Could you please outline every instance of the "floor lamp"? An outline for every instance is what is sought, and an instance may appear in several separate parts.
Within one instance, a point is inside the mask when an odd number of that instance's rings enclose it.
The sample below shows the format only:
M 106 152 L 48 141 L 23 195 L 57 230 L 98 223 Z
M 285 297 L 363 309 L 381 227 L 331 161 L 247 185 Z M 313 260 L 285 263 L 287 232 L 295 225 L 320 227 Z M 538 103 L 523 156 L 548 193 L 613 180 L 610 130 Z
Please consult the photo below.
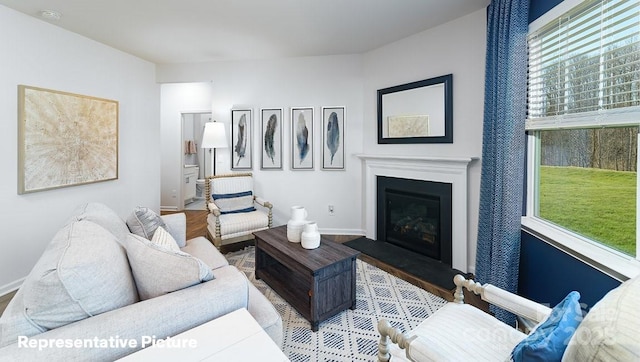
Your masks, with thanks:
M 215 170 L 216 156 L 216 148 L 227 148 L 228 146 L 225 129 L 224 122 L 206 122 L 205 124 L 201 146 L 201 148 L 213 150 L 213 156 L 211 159 L 211 169 L 213 173 L 212 176 L 216 174 Z

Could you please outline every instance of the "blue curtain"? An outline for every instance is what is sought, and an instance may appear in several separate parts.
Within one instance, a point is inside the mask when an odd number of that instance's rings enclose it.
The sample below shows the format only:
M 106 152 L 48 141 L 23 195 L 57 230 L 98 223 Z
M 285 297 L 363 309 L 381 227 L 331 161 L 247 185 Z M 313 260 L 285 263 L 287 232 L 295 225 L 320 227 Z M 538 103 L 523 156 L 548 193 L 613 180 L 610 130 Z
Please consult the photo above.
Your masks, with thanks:
M 487 31 L 487 42 L 482 162 L 479 219 L 476 265 L 476 278 L 482 283 L 490 283 L 512 292 L 517 292 L 524 176 L 526 97 L 527 71 L 527 48 L 528 14 L 529 0 L 492 0 L 488 8 Z M 509 324 L 515 323 L 515 316 L 503 310 L 493 310 L 497 318 Z

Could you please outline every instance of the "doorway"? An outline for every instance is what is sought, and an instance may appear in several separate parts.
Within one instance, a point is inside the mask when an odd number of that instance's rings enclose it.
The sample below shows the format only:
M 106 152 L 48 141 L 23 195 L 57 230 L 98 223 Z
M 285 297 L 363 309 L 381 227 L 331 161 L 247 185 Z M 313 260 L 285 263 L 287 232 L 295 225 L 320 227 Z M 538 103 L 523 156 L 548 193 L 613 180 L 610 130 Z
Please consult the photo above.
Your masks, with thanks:
M 206 176 L 211 174 L 211 154 L 210 150 L 201 148 L 202 137 L 205 123 L 210 122 L 213 115 L 209 112 L 202 112 L 200 113 L 182 113 L 182 139 L 183 175 L 182 190 L 184 210 L 206 210 L 204 186 L 204 180 Z

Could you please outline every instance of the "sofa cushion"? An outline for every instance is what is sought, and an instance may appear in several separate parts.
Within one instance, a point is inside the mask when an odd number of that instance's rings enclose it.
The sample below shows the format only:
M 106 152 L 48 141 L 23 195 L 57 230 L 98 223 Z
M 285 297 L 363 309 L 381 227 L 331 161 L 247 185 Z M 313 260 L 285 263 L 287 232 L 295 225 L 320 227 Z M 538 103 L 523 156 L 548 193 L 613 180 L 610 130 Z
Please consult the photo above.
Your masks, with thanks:
M 199 259 L 181 251 L 171 251 L 135 234 L 129 234 L 125 241 L 125 245 L 136 285 L 141 299 L 145 300 L 188 287 L 203 282 L 212 280 L 214 277 L 211 269 Z
M 20 335 L 28 337 L 38 335 L 46 330 L 33 324 L 24 314 L 24 295 L 23 288 L 20 288 L 13 297 L 0 317 L 0 349 L 10 344 L 16 343 Z M 0 356 L 3 354 L 0 351 Z
M 98 224 L 85 220 L 80 220 L 68 224 L 56 234 L 26 279 L 22 287 L 24 294 L 24 313 L 33 324 L 45 330 L 52 329 L 137 302 L 138 298 L 128 261 L 124 250 L 114 235 Z
M 582 313 L 579 301 L 580 295 L 576 290 L 567 295 L 564 299 L 553 308 L 548 318 L 543 322 L 526 338 L 519 343 L 514 349 L 512 353 L 512 360 L 517 362 L 520 361 L 560 361 L 566 349 L 568 342 L 576 329 L 582 320 Z
M 637 339 L 640 334 L 640 275 L 628 280 L 609 292 L 593 306 L 573 335 L 562 359 L 569 361 L 640 361 L 640 344 Z
M 126 223 L 131 233 L 141 236 L 149 240 L 151 240 L 155 231 L 159 227 L 167 228 L 166 225 L 160 216 L 150 209 L 145 207 L 136 207 L 126 221 Z
M 186 245 L 180 249 L 181 250 L 201 260 L 212 269 L 215 269 L 229 265 L 227 260 L 209 240 L 203 237 L 197 237 L 187 241 Z
M 92 202 L 81 205 L 77 208 L 70 219 L 69 222 L 85 220 L 93 222 L 103 227 L 113 234 L 121 244 L 128 233 L 130 232 L 124 220 L 119 216 L 110 208 L 104 204 L 96 202 Z

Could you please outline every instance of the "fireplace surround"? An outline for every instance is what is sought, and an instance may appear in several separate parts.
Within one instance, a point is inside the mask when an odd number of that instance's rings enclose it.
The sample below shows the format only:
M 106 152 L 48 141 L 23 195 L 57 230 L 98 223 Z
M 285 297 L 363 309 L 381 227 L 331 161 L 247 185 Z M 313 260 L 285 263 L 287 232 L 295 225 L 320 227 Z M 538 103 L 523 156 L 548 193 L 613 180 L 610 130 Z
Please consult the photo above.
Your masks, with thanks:
M 468 166 L 476 158 L 428 157 L 423 157 L 396 155 L 379 155 L 360 154 L 355 155 L 362 160 L 364 172 L 364 209 L 366 238 L 377 240 L 377 177 L 381 176 L 446 183 L 451 184 L 451 199 L 452 227 L 451 235 L 452 245 L 451 266 L 456 269 L 465 272 L 469 271 L 467 256 L 468 244 L 467 208 L 468 188 Z

